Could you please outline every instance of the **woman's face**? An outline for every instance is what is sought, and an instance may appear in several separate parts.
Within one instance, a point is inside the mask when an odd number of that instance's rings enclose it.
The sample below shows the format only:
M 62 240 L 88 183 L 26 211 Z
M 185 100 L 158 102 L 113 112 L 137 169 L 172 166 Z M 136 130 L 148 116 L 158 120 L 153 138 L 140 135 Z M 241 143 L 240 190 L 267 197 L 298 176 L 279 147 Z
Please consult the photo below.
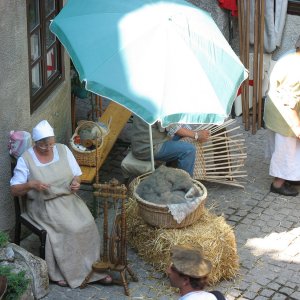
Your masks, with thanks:
M 49 137 L 38 141 L 35 143 L 36 147 L 37 150 L 41 153 L 47 153 L 52 152 L 55 145 L 55 137 Z

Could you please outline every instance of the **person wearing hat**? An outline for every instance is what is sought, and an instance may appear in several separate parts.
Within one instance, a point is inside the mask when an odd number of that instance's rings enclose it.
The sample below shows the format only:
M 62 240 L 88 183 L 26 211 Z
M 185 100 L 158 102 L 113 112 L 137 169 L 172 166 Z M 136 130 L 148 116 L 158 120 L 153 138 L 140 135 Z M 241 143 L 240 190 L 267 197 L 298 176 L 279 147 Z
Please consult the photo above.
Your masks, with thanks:
M 273 181 L 270 188 L 271 192 L 287 196 L 297 196 L 298 192 L 295 186 L 300 184 L 300 72 L 300 35 L 295 45 L 296 50 L 290 51 L 277 61 L 271 73 L 268 96 L 265 104 L 264 119 L 266 126 L 269 130 L 269 147 L 271 160 L 270 165 L 269 174 L 274 177 Z
M 93 217 L 84 202 L 76 193 L 80 186 L 80 176 L 82 172 L 71 151 L 65 145 L 56 143 L 53 129 L 47 121 L 43 120 L 34 127 L 32 132 L 33 146 L 24 152 L 18 160 L 10 183 L 13 196 L 22 196 L 27 194 L 27 214 L 47 231 L 45 258 L 47 264 L 50 281 L 51 280 L 62 286 L 79 287 L 89 273 L 94 262 L 100 259 L 100 236 Z M 108 274 L 94 274 L 90 281 L 99 281 L 104 284 L 113 281 Z
M 211 300 L 226 299 L 221 293 L 216 291 L 212 292 L 207 292 L 203 290 L 208 284 L 208 277 L 212 268 L 210 261 L 204 259 L 200 249 L 187 245 L 176 245 L 171 250 L 171 263 L 166 271 L 170 281 L 171 286 L 178 288 L 181 296 L 179 300 Z

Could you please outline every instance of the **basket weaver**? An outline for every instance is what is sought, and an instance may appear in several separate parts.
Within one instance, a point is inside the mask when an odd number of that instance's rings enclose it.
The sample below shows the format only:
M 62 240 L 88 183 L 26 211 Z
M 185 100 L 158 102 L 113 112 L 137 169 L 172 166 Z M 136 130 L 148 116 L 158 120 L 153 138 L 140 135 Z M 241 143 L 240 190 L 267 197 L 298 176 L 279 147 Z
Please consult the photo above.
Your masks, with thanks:
M 201 125 L 197 126 L 197 130 L 211 130 L 211 135 L 208 141 L 204 143 L 202 143 L 191 138 L 183 138 L 179 140 L 191 143 L 196 146 L 196 157 L 193 178 L 199 180 L 203 180 L 236 186 L 243 187 L 244 182 L 243 180 L 247 175 L 246 171 L 244 168 L 244 163 L 247 156 L 245 149 L 246 149 L 243 138 L 241 138 L 242 134 L 235 133 L 239 126 L 231 128 L 229 127 L 235 123 L 235 120 L 230 119 L 219 126 L 217 125 Z
M 75 131 L 70 141 L 71 150 L 79 165 L 84 166 L 89 166 L 91 167 L 96 166 L 96 159 L 99 162 L 103 148 L 103 140 L 105 137 L 109 132 L 109 125 L 105 128 L 99 125 L 98 123 L 90 121 L 81 121 L 80 123 L 75 130 Z M 92 150 L 82 150 L 77 147 L 76 146 L 74 142 L 75 137 L 80 135 L 79 134 L 81 130 L 83 130 L 95 128 L 96 126 L 97 130 L 97 137 L 93 142 L 96 147 Z
M 147 173 L 142 175 L 135 178 L 130 184 L 129 191 L 131 191 L 130 196 L 137 201 L 139 209 L 139 213 L 145 222 L 152 226 L 160 228 L 182 228 L 188 226 L 192 224 L 201 218 L 206 200 L 207 196 L 207 191 L 204 185 L 197 180 L 193 180 L 194 186 L 199 190 L 200 194 L 199 204 L 195 210 L 186 216 L 182 222 L 178 223 L 176 222 L 171 214 L 167 205 L 150 202 L 143 199 L 137 194 L 136 190 L 141 181 L 147 178 L 151 173 Z M 179 169 L 176 171 L 182 172 L 186 172 Z

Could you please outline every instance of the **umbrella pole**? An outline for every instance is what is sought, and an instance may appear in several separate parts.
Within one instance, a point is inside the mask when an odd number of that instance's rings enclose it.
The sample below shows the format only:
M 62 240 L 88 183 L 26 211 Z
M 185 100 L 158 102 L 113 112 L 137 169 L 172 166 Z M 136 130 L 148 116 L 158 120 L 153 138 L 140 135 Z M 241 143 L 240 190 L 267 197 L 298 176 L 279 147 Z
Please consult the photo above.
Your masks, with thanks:
M 153 173 L 155 171 L 154 162 L 154 154 L 153 147 L 152 132 L 152 128 L 150 124 L 149 125 L 149 130 L 150 146 L 151 162 L 151 169 Z

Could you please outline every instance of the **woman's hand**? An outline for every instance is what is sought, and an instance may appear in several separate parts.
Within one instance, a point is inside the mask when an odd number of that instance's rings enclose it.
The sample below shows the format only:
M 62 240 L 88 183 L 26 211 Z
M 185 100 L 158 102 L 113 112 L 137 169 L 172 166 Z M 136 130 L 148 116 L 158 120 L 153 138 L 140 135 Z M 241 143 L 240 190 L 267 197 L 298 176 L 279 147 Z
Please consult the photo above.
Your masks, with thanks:
M 50 185 L 37 180 L 33 180 L 26 182 L 27 183 L 12 185 L 11 187 L 11 191 L 13 196 L 22 196 L 26 194 L 31 190 L 42 191 L 47 190 L 50 186 Z
M 38 191 L 42 191 L 47 190 L 50 186 L 50 185 L 37 180 L 33 180 L 28 182 L 30 189 L 34 189 Z
M 80 186 L 80 180 L 79 182 L 78 177 L 74 177 L 70 185 L 70 188 L 71 192 L 77 192 L 79 190 Z

